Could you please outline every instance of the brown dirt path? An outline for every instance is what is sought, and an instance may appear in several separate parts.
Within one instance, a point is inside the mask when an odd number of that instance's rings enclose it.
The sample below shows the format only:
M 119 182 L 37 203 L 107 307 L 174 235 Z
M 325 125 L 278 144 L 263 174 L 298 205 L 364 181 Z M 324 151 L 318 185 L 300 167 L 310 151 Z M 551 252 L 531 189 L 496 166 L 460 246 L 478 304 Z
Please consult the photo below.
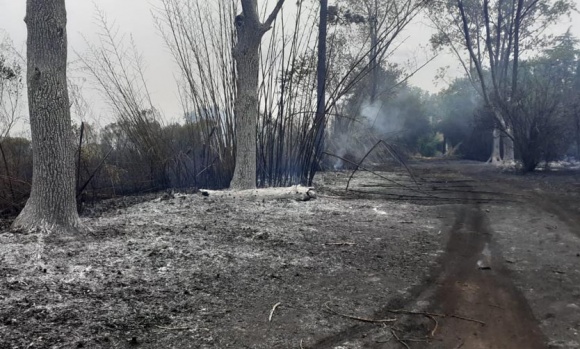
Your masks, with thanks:
M 511 274 L 505 266 L 499 250 L 495 244 L 484 212 L 477 207 L 463 207 L 458 210 L 451 230 L 449 240 L 443 260 L 443 272 L 437 282 L 438 286 L 434 296 L 434 312 L 482 321 L 485 325 L 472 321 L 451 317 L 439 319 L 433 348 L 471 348 L 475 349 L 510 348 L 545 348 L 546 341 L 526 300 L 514 285 Z
M 466 184 L 455 193 L 466 198 L 465 203 L 453 210 L 445 225 L 451 228 L 445 254 L 440 260 L 442 270 L 438 277 L 437 286 L 421 295 L 430 301 L 429 311 L 447 314 L 456 314 L 486 322 L 485 327 L 470 321 L 451 318 L 440 319 L 432 348 L 578 348 L 577 333 L 580 318 L 572 313 L 580 296 L 577 280 L 580 273 L 573 261 L 580 257 L 576 237 L 580 236 L 580 205 L 578 199 L 579 178 L 577 172 L 569 171 L 543 173 L 521 176 L 476 164 L 462 163 L 447 163 L 425 168 L 436 177 L 441 177 L 442 181 L 464 179 Z M 486 202 L 485 199 L 494 197 L 502 199 L 497 202 Z M 420 349 L 426 345 L 411 346 Z

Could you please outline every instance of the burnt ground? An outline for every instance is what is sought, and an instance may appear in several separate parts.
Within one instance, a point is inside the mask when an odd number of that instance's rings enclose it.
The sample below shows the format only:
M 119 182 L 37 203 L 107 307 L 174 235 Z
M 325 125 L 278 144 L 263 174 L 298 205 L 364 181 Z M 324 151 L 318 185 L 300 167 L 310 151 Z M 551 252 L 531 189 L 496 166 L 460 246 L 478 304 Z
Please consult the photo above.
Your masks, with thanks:
M 4 229 L 0 234 L 0 348 L 474 348 L 580 348 L 580 172 L 566 171 L 519 176 L 480 163 L 432 161 L 412 164 L 417 184 L 401 169 L 372 174 L 356 173 L 348 192 L 343 191 L 350 172 L 323 173 L 315 181 L 319 198 L 305 202 L 286 199 L 186 194 L 163 200 L 153 198 L 112 200 L 89 207 L 83 220 L 91 233 L 69 237 L 39 234 L 17 234 Z

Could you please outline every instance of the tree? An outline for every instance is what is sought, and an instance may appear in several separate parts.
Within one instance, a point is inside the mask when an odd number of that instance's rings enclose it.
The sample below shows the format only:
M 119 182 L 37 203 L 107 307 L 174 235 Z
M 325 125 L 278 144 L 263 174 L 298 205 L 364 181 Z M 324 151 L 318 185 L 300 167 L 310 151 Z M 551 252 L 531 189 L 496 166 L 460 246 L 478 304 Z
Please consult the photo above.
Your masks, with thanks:
M 340 0 L 337 6 L 331 7 L 332 11 L 331 22 L 343 25 L 348 29 L 346 35 L 350 36 L 355 35 L 362 44 L 361 52 L 365 53 L 367 57 L 367 65 L 364 69 L 364 75 L 368 75 L 367 87 L 368 101 L 372 104 L 381 94 L 388 93 L 391 86 L 386 86 L 381 83 L 381 67 L 393 52 L 395 41 L 403 30 L 429 2 L 425 0 L 392 0 L 388 1 L 370 0 Z M 352 31 L 354 25 L 359 31 Z
M 431 40 L 437 45 L 448 46 L 458 57 L 467 73 L 480 92 L 486 105 L 495 114 L 496 130 L 494 130 L 494 146 L 490 160 L 497 163 L 500 159 L 500 132 L 504 139 L 504 160 L 513 160 L 513 126 L 509 122 L 516 110 L 515 98 L 519 93 L 518 76 L 520 58 L 526 50 L 542 48 L 549 43 L 550 37 L 544 31 L 575 7 L 571 0 L 548 1 L 530 0 L 486 0 L 482 1 L 450 0 L 432 7 L 431 18 L 440 32 Z M 463 55 L 463 51 L 467 51 L 467 59 Z
M 64 231 L 71 232 L 78 231 L 81 225 L 77 211 L 75 196 L 75 175 L 73 141 L 66 73 L 67 55 L 66 12 L 65 0 L 27 0 L 25 22 L 28 28 L 27 49 L 27 71 L 28 97 L 33 153 L 33 177 L 31 193 L 26 205 L 13 224 L 13 228 L 26 230 L 39 229 L 50 231 Z
M 236 1 L 220 1 L 210 2 L 203 0 L 161 0 L 162 5 L 156 15 L 157 26 L 180 70 L 179 96 L 185 115 L 185 122 L 190 124 L 189 130 L 195 130 L 192 135 L 190 145 L 193 148 L 201 147 L 197 154 L 216 154 L 211 156 L 203 156 L 196 161 L 195 152 L 191 153 L 195 173 L 202 173 L 195 179 L 195 185 L 207 188 L 227 188 L 231 182 L 235 165 L 235 125 L 234 110 L 236 77 L 234 60 L 232 53 L 235 42 L 235 23 L 231 20 L 238 14 Z
M 572 123 L 573 128 L 575 132 L 576 154 L 577 159 L 580 159 L 580 61 L 579 59 L 575 71 L 575 77 L 570 98 L 570 107 L 569 111 L 571 115 Z
M 317 70 L 317 101 L 315 118 L 313 128 L 313 132 L 315 132 L 314 144 L 313 148 L 314 152 L 314 161 L 312 161 L 310 168 L 310 172 L 308 176 L 308 185 L 312 185 L 313 179 L 321 157 L 323 148 L 326 123 L 326 100 L 325 96 L 326 90 L 327 40 L 328 0 L 320 0 L 320 11 L 319 26 L 318 47 Z
M 235 21 L 237 36 L 237 41 L 233 49 L 233 54 L 237 73 L 236 80 L 236 97 L 234 105 L 236 132 L 236 163 L 230 187 L 236 189 L 251 189 L 256 187 L 256 147 L 257 143 L 256 134 L 256 128 L 258 120 L 258 103 L 259 61 L 259 49 L 263 35 L 270 29 L 285 0 L 278 0 L 274 8 L 263 24 L 259 17 L 257 0 L 241 0 L 242 6 L 242 13 L 236 16 Z
M 509 121 L 514 127 L 515 144 L 522 161 L 522 171 L 527 172 L 534 170 L 542 160 L 548 165 L 550 161 L 558 160 L 568 149 L 574 137 L 574 131 L 570 124 L 573 123 L 574 97 L 574 73 L 577 62 L 576 40 L 569 33 L 556 37 L 556 45 L 537 58 L 520 62 L 519 85 L 521 86 L 515 99 L 515 106 L 513 112 L 509 113 Z
M 10 138 L 10 131 L 18 120 L 21 107 L 22 92 L 24 87 L 22 80 L 22 67 L 15 61 L 11 62 L 5 56 L 6 45 L 0 43 L 0 153 L 9 192 L 12 203 L 16 206 L 16 197 L 12 182 L 13 180 L 4 145 L 5 141 Z

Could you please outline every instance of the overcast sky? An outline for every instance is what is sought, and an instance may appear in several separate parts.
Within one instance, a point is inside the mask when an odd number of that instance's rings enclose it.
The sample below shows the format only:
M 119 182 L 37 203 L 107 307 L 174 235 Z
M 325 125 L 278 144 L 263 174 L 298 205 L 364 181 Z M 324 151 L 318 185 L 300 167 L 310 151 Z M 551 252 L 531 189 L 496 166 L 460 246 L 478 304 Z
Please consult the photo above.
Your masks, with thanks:
M 154 102 L 162 111 L 167 119 L 177 120 L 183 113 L 178 100 L 175 79 L 176 70 L 171 56 L 168 51 L 155 26 L 151 11 L 159 4 L 159 0 L 67 0 L 68 21 L 69 59 L 75 59 L 75 52 L 86 52 L 85 36 L 88 40 L 94 40 L 97 29 L 95 22 L 96 5 L 105 12 L 109 20 L 120 27 L 121 32 L 132 35 L 139 50 L 143 52 L 146 63 L 147 80 Z M 25 53 L 26 27 L 23 21 L 26 0 L 0 0 L 0 29 L 4 30 L 18 48 Z M 427 46 L 431 30 L 421 19 L 417 19 L 400 38 L 408 38 L 393 59 L 404 62 L 410 59 L 422 63 L 429 54 Z M 434 76 L 439 67 L 450 65 L 454 67 L 459 66 L 451 55 L 442 55 L 428 65 L 411 79 L 411 83 L 431 92 L 435 92 L 443 87 L 443 84 L 434 85 Z M 110 113 L 105 105 L 93 91 L 87 93 L 96 115 L 106 118 Z M 558 26 L 558 32 L 562 32 L 571 26 L 574 34 L 580 38 L 580 16 L 576 13 L 571 22 L 567 19 Z M 215 1 L 230 1 L 228 0 L 211 0 Z

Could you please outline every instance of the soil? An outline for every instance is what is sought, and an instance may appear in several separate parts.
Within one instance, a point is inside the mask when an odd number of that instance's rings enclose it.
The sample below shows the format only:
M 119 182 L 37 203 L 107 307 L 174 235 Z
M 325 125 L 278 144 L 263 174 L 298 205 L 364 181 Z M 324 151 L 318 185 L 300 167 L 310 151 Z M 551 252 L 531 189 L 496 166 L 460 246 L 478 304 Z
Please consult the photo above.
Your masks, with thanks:
M 38 233 L 23 234 L 8 231 L 9 221 L 3 221 L 0 236 L 0 348 L 475 348 L 580 348 L 580 171 L 562 169 L 523 176 L 484 164 L 461 161 L 424 161 L 411 164 L 414 178 L 398 167 L 377 173 L 357 172 L 345 191 L 351 172 L 325 172 L 316 177 L 317 198 L 305 201 L 256 195 L 177 194 L 109 200 L 87 208 L 82 221 L 92 231 L 78 236 Z

